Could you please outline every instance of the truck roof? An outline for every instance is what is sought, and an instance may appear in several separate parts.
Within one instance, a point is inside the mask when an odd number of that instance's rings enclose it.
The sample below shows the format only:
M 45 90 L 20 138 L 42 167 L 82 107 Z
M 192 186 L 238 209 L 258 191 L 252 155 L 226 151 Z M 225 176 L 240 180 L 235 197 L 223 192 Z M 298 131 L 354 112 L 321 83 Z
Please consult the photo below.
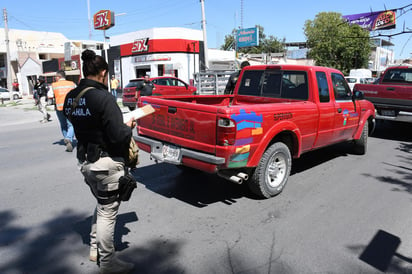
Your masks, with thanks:
M 296 70 L 302 70 L 306 71 L 315 70 L 326 71 L 338 73 L 343 73 L 337 69 L 328 67 L 318 66 L 306 65 L 286 64 L 270 64 L 268 65 L 251 65 L 244 68 L 244 70 Z

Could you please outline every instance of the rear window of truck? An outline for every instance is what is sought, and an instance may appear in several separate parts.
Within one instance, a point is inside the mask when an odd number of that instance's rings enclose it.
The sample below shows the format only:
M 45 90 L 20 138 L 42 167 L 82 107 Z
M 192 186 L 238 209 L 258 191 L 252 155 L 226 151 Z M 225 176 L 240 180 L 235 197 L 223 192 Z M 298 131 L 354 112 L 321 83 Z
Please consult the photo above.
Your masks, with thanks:
M 129 88 L 135 87 L 137 88 L 141 88 L 142 84 L 143 84 L 143 80 L 134 80 L 136 81 L 131 81 L 124 87 Z
M 308 85 L 306 72 L 300 71 L 278 71 L 250 70 L 246 70 L 243 74 L 238 92 L 239 95 L 245 95 L 265 97 L 280 98 L 302 100 L 308 100 Z
M 394 69 L 390 69 L 384 74 L 384 78 L 382 79 L 382 83 L 412 83 L 412 68 L 398 68 Z

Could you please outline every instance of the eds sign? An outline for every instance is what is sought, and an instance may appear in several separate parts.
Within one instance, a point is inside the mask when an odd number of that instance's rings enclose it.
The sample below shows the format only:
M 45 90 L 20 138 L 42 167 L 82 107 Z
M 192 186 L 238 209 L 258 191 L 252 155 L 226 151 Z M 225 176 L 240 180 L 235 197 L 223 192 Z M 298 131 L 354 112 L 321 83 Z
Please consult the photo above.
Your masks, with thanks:
M 396 14 L 395 10 L 386 10 L 388 11 L 383 11 L 366 13 L 342 16 L 344 20 L 345 20 L 350 24 L 357 24 L 368 31 L 383 30 L 391 29 L 396 27 Z

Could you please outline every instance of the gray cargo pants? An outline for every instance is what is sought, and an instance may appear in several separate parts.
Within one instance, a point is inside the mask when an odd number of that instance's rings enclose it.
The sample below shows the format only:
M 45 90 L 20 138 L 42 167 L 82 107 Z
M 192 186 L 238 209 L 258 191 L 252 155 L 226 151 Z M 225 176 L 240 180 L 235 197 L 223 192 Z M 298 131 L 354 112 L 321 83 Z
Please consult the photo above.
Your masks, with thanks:
M 90 236 L 90 247 L 98 250 L 99 256 L 100 267 L 110 264 L 110 261 L 113 259 L 115 251 L 114 242 L 114 231 L 120 202 L 116 200 L 112 203 L 106 204 L 97 203 L 92 219 L 92 224 Z M 101 195 L 105 193 L 118 190 L 119 180 L 120 177 L 125 175 L 124 164 L 121 158 L 101 157 L 99 160 L 93 163 L 84 163 L 81 167 L 81 171 L 92 191 L 95 197 L 104 198 Z

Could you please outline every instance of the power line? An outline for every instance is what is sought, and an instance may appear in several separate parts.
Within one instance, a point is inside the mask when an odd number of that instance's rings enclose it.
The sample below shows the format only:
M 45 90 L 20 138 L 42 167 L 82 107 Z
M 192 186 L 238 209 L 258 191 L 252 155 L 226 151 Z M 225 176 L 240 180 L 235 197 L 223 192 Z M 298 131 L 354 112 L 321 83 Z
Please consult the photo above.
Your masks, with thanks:
M 410 35 L 408 39 L 403 46 L 401 50 L 400 56 L 401 55 L 402 55 L 403 52 L 407 44 L 408 44 L 412 37 L 412 35 Z

